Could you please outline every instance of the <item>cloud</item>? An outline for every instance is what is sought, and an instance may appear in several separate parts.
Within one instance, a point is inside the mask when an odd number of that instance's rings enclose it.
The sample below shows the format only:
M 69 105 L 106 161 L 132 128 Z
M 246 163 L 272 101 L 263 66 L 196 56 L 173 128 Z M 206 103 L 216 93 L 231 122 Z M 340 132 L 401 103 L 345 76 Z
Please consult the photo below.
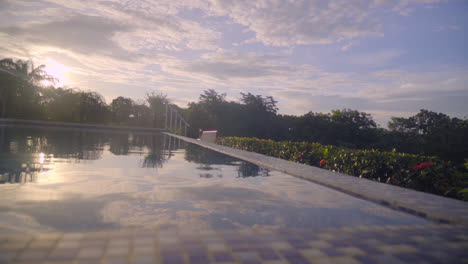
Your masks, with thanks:
M 370 52 L 358 54 L 354 54 L 350 56 L 350 63 L 353 64 L 363 66 L 384 66 L 393 60 L 399 57 L 403 54 L 403 52 L 399 50 L 389 49 L 391 50 L 382 50 L 375 52 Z
M 357 42 L 355 41 L 351 41 L 342 46 L 341 47 L 340 49 L 343 51 L 347 51 L 348 50 L 353 46 L 355 46 Z
M 246 27 L 255 33 L 255 41 L 261 42 L 266 45 L 279 46 L 286 46 L 294 44 L 326 44 L 345 39 L 349 39 L 360 36 L 380 35 L 381 24 L 376 17 L 371 15 L 371 11 L 367 6 L 365 1 L 333 1 L 329 2 L 319 1 L 270 1 L 266 2 L 217 0 L 212 2 L 211 11 L 215 14 L 229 16 L 233 21 Z
M 176 15 L 176 11 L 184 7 L 180 3 L 175 5 L 169 1 L 163 1 L 158 3 L 142 1 L 136 5 L 115 1 L 79 1 L 45 0 L 34 4 L 34 10 L 27 6 L 23 6 L 22 2 L 8 4 L 1 14 L 13 16 L 17 22 L 14 26 L 4 26 L 0 30 L 12 36 L 20 36 L 29 41 L 44 45 L 54 45 L 60 48 L 75 48 L 74 51 L 87 53 L 107 49 L 107 53 L 115 57 L 122 56 L 129 59 L 124 53 L 146 54 L 154 54 L 156 50 L 206 50 L 218 48 L 216 44 L 221 34 L 209 28 L 192 19 L 186 19 Z M 10 23 L 1 23 L 7 25 Z
M 435 26 L 433 29 L 433 31 L 437 32 L 450 31 L 456 31 L 460 30 L 460 27 L 456 25 L 438 25 L 440 26 Z
M 221 80 L 236 79 L 247 79 L 264 77 L 269 76 L 283 76 L 296 70 L 296 68 L 287 64 L 275 60 L 276 56 L 261 55 L 238 53 L 232 53 L 220 52 L 222 53 L 206 54 L 200 58 L 202 60 L 184 62 L 176 66 L 177 70 L 204 75 Z
M 35 24 L 28 27 L 14 27 L 0 28 L 1 31 L 11 36 L 20 38 L 27 43 L 34 43 L 34 45 L 50 45 L 71 50 L 83 54 L 100 54 L 109 56 L 130 58 L 129 54 L 112 41 L 112 36 L 117 32 L 122 32 L 132 30 L 129 26 L 120 24 L 115 21 L 100 17 L 77 14 L 64 20 L 51 22 L 42 24 Z
M 213 15 L 228 16 L 235 22 L 244 26 L 255 33 L 255 37 L 246 42 L 258 41 L 265 45 L 278 46 L 317 44 L 328 44 L 366 36 L 383 36 L 383 25 L 379 15 L 390 10 L 401 14 L 408 15 L 414 5 L 426 5 L 441 2 L 437 0 L 358 0 L 353 1 L 343 0 L 324 1 L 318 0 L 278 1 L 248 1 L 212 0 L 209 9 Z
M 468 98 L 468 91 L 466 87 L 468 73 L 466 68 L 452 68 L 448 69 L 440 69 L 429 72 L 393 70 L 381 71 L 369 73 L 356 73 L 341 77 L 354 81 L 352 85 L 338 90 L 331 88 L 321 90 L 301 91 L 294 91 L 284 90 L 275 92 L 274 96 L 281 102 L 294 102 L 293 105 L 285 103 L 281 110 L 300 115 L 309 111 L 320 112 L 327 112 L 333 109 L 349 108 L 367 112 L 373 114 L 378 123 L 385 125 L 391 116 L 407 116 L 415 114 L 421 109 L 426 109 L 447 114 L 461 118 L 466 117 L 466 102 Z M 325 78 L 322 83 L 326 83 L 331 79 Z

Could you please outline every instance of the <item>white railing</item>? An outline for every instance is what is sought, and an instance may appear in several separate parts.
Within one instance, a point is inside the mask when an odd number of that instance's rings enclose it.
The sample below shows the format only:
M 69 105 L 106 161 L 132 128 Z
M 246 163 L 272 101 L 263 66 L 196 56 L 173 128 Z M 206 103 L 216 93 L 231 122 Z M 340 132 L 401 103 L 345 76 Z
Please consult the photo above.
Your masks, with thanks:
M 175 108 L 167 103 L 165 105 L 165 129 L 173 133 L 186 136 L 187 134 L 187 128 L 191 126 L 189 124 Z M 184 126 L 183 130 L 182 126 Z

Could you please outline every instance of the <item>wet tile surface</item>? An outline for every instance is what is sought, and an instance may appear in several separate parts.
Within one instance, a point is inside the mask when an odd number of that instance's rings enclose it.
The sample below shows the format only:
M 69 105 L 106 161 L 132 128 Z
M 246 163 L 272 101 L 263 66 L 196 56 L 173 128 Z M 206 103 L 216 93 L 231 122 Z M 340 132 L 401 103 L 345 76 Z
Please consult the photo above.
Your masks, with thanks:
M 188 229 L 164 228 L 142 231 L 116 231 L 95 233 L 30 235 L 0 235 L 0 263 L 147 263 L 174 264 L 231 263 L 288 263 L 292 264 L 337 263 L 380 263 L 468 263 L 468 228 L 454 225 L 431 224 L 427 225 L 383 226 L 367 226 L 351 228 L 294 229 L 286 228 L 277 229 L 249 228 L 219 231 L 208 229 L 201 231 Z

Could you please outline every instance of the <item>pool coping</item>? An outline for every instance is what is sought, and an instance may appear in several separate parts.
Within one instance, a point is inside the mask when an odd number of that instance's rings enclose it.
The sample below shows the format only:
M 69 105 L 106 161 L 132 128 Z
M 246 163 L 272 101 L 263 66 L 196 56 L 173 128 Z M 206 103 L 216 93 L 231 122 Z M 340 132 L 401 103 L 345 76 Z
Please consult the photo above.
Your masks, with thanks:
M 17 125 L 33 127 L 41 126 L 42 127 L 48 127 L 69 129 L 80 128 L 88 129 L 107 130 L 120 131 L 153 132 L 167 132 L 167 130 L 159 128 L 140 127 L 130 126 L 119 126 L 92 124 L 83 123 L 63 122 L 52 121 L 38 120 L 28 120 L 18 119 L 0 118 L 0 125 Z
M 286 173 L 287 174 L 343 192 L 352 196 L 371 201 L 387 207 L 442 223 L 453 223 L 468 226 L 468 203 L 453 199 L 391 185 L 373 181 L 302 164 L 260 154 L 232 148 L 212 143 L 205 142 L 186 137 L 165 132 L 163 133 L 203 147 L 265 167 Z

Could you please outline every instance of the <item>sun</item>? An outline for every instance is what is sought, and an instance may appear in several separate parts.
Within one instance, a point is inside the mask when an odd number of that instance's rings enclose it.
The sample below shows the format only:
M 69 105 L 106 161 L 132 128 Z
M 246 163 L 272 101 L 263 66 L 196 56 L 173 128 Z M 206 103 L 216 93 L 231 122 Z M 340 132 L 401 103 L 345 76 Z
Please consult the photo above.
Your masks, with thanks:
M 41 64 L 45 65 L 44 71 L 49 75 L 55 78 L 55 82 L 47 80 L 45 80 L 41 81 L 41 85 L 46 86 L 52 86 L 61 87 L 65 85 L 67 83 L 66 76 L 68 72 L 71 72 L 71 69 L 56 61 L 49 58 L 41 62 Z

